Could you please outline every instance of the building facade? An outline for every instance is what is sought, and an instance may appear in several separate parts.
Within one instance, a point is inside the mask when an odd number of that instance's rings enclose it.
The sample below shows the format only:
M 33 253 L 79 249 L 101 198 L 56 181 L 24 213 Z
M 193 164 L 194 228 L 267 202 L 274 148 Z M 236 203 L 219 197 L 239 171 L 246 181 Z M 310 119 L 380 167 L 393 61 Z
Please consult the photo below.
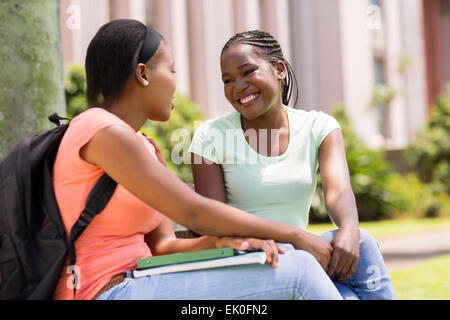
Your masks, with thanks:
M 344 104 L 357 133 L 369 146 L 395 150 L 404 148 L 427 118 L 433 101 L 444 89 L 450 78 L 450 0 L 210 0 L 61 0 L 61 24 L 64 64 L 66 68 L 72 63 L 83 64 L 86 50 L 89 42 L 100 26 L 113 19 L 133 18 L 155 28 L 165 37 L 172 48 L 177 70 L 177 91 L 188 96 L 202 108 L 207 118 L 228 114 L 233 110 L 224 97 L 219 62 L 220 51 L 227 40 L 236 33 L 247 30 L 260 29 L 271 33 L 281 44 L 285 57 L 293 65 L 299 85 L 299 101 L 296 107 L 307 110 L 322 110 L 326 112 L 336 104 Z

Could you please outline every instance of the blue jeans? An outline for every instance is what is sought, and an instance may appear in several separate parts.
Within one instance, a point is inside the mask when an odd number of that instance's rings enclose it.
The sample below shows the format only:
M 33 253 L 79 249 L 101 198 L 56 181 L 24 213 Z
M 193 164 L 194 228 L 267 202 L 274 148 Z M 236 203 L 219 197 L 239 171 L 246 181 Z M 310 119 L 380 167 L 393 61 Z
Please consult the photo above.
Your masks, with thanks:
M 357 267 L 355 272 L 350 279 L 343 281 L 338 281 L 334 274 L 331 278 L 338 290 L 345 300 L 354 300 L 358 299 L 365 300 L 391 300 L 396 299 L 395 293 L 385 265 L 383 258 L 379 249 L 378 244 L 368 231 L 360 228 L 360 255 Z M 330 243 L 338 230 L 332 230 L 319 235 Z
M 198 300 L 236 300 L 240 299 L 273 300 L 300 300 L 304 299 L 319 300 L 362 299 L 391 299 L 395 298 L 389 278 L 376 242 L 368 233 L 361 230 L 361 241 L 360 260 L 356 272 L 349 280 L 342 282 L 330 279 L 318 262 L 310 253 L 302 250 L 296 250 L 290 245 L 283 245 L 287 252 L 279 255 L 278 269 L 274 269 L 269 265 L 248 265 L 147 276 L 139 278 L 132 278 L 130 271 L 124 281 L 99 296 L 98 300 L 128 299 L 135 300 Z M 321 235 L 330 242 L 336 231 Z M 371 252 L 364 253 L 366 246 Z M 371 241 L 366 241 L 366 235 L 370 237 Z

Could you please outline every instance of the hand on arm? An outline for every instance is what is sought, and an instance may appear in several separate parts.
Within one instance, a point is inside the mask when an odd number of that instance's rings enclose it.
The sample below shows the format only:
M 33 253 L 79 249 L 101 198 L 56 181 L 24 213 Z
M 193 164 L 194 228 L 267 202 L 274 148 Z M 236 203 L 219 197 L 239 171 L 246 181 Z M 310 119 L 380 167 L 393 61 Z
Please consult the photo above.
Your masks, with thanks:
M 345 155 L 345 148 L 344 141 L 341 130 L 337 129 L 329 134 L 324 140 L 319 148 L 319 163 L 322 182 L 327 210 L 331 218 L 339 228 L 331 243 L 333 248 L 328 273 L 330 276 L 335 273 L 340 276 L 340 280 L 345 280 L 349 279 L 356 269 L 359 258 L 359 237 L 358 218 L 355 198 L 351 187 L 348 168 Z
M 249 251 L 264 251 L 267 257 L 266 262 L 270 264 L 275 268 L 279 267 L 278 266 L 278 253 L 284 253 L 285 251 L 272 240 L 251 238 L 245 237 L 216 237 L 215 243 L 217 248 L 222 247 L 231 247 L 238 250 Z
M 146 235 L 145 239 L 153 255 L 161 255 L 181 252 L 185 252 L 215 248 L 230 247 L 237 250 L 252 251 L 256 251 L 261 250 L 265 252 L 267 256 L 267 263 L 270 263 L 276 269 L 278 261 L 278 253 L 284 253 L 284 250 L 277 245 L 273 240 L 264 240 L 252 238 L 236 237 L 203 236 L 192 239 L 182 239 L 176 238 L 173 228 L 171 220 L 165 217 L 159 226 L 150 233 Z
M 144 135 L 148 141 L 152 144 L 155 149 L 155 153 L 158 160 L 161 164 L 167 167 L 167 164 L 165 160 L 164 155 L 162 151 L 158 145 L 156 143 L 153 138 L 150 137 L 144 134 Z

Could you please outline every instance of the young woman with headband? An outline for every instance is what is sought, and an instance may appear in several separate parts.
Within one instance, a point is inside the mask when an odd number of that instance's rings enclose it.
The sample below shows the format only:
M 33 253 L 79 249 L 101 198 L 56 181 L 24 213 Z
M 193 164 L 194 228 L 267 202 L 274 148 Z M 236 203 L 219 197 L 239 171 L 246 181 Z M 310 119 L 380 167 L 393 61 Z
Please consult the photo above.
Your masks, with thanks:
M 294 91 L 296 104 L 298 97 L 297 82 L 292 68 L 284 57 L 279 44 L 270 34 L 256 30 L 237 34 L 226 43 L 222 51 L 220 59 L 225 96 L 236 111 L 227 116 L 209 120 L 201 125 L 195 133 L 191 148 L 195 188 L 198 193 L 275 222 L 282 222 L 305 230 L 308 223 L 308 216 L 317 181 L 317 170 L 319 166 L 326 204 L 330 217 L 340 229 L 325 233 L 318 237 L 307 236 L 301 244 L 292 243 L 296 249 L 304 249 L 311 253 L 319 262 L 345 299 L 395 299 L 391 282 L 376 242 L 367 231 L 358 228 L 357 208 L 350 183 L 343 138 L 339 125 L 334 118 L 322 112 L 299 110 L 287 107 Z
M 68 233 L 84 206 L 89 191 L 104 172 L 118 183 L 117 189 L 103 211 L 97 215 L 76 242 L 78 286 L 75 299 L 338 299 L 342 298 L 315 258 L 308 251 L 296 250 L 286 252 L 273 242 L 293 243 L 299 249 L 310 239 L 318 238 L 290 225 L 260 218 L 218 201 L 204 197 L 194 192 L 165 167 L 158 148 L 154 142 L 145 138 L 139 131 L 146 120 L 167 121 L 173 107 L 172 100 L 175 92 L 174 63 L 167 43 L 157 32 L 135 20 L 116 20 L 102 26 L 89 44 L 86 59 L 87 94 L 91 107 L 72 120 L 59 148 L 54 168 L 54 190 L 65 227 Z M 130 271 L 136 268 L 137 259 L 157 255 L 219 247 L 225 246 L 243 250 L 265 250 L 269 264 L 221 268 L 132 278 Z M 64 268 L 54 294 L 54 299 L 73 299 L 72 274 Z M 173 220 L 205 236 L 194 239 L 176 239 L 172 227 Z M 315 249 L 329 253 L 329 244 L 324 242 Z M 104 100 L 104 108 L 98 107 L 98 99 L 102 95 Z

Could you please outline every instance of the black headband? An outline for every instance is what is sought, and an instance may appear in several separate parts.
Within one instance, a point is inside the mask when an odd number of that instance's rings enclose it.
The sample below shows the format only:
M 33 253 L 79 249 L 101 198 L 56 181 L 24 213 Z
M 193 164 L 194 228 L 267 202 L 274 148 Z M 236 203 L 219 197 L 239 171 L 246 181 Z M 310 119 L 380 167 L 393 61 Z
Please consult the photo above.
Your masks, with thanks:
M 150 60 L 150 59 L 156 52 L 158 48 L 162 38 L 159 33 L 156 32 L 156 31 L 149 27 L 147 27 L 146 37 L 144 41 L 143 45 L 140 51 L 138 59 L 138 63 L 145 63 Z

